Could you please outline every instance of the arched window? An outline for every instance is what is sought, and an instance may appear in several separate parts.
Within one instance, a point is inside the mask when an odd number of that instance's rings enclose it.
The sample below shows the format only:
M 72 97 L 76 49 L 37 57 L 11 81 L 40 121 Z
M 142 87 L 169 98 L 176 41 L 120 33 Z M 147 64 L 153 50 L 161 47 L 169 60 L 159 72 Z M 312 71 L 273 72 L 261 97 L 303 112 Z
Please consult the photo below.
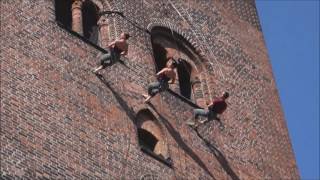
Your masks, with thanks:
M 98 24 L 97 26 L 98 18 L 98 12 L 99 12 L 98 8 L 95 4 L 90 1 L 85 1 L 82 7 L 83 31 L 83 36 L 87 39 L 93 43 L 97 44 L 98 40 Z
M 143 151 L 147 153 L 170 166 L 171 166 L 170 158 L 169 157 L 167 143 L 164 137 L 163 130 L 162 132 L 161 126 L 153 114 L 148 110 L 145 109 L 140 111 L 139 112 L 136 117 L 136 122 L 138 137 L 138 141 L 140 146 Z
M 179 63 L 177 69 L 177 75 L 178 82 L 177 80 L 178 85 L 176 86 L 173 85 L 173 90 L 182 96 L 188 99 L 193 99 L 192 78 L 195 77 L 195 68 L 194 70 L 188 61 L 192 61 L 196 58 L 194 54 L 194 49 L 192 49 L 192 45 L 180 35 L 174 32 L 169 29 L 162 27 L 156 27 L 151 30 L 151 35 L 152 45 L 155 63 L 158 72 L 163 68 L 164 68 L 167 62 L 167 56 L 173 56 Z
M 55 0 L 55 9 L 56 21 L 57 21 L 64 26 L 69 29 L 71 29 L 72 17 L 72 10 L 71 12 L 72 1 L 70 0 Z
M 65 28 L 81 35 L 86 39 L 95 44 L 98 44 L 99 34 L 98 20 L 99 18 L 99 7 L 89 0 L 84 1 L 80 0 L 55 0 L 55 5 L 56 19 L 59 23 L 61 25 Z

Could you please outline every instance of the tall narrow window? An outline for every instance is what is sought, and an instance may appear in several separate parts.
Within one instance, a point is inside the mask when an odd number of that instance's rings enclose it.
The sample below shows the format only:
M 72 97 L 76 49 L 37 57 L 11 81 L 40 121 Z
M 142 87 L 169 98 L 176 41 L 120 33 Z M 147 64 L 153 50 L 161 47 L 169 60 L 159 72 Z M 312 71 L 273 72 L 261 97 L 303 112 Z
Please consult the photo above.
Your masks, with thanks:
M 98 18 L 98 8 L 95 4 L 90 1 L 85 1 L 82 8 L 83 26 L 83 36 L 87 39 L 93 43 L 97 44 L 98 40 L 98 24 L 97 26 Z
M 66 27 L 66 28 L 71 29 L 72 17 L 72 10 L 71 12 L 72 1 L 70 0 L 55 0 L 55 10 L 56 20 L 61 24 Z
M 191 81 L 190 81 L 192 69 L 189 63 L 187 63 L 187 61 L 183 59 L 180 59 L 179 62 L 179 64 L 177 68 L 179 82 L 180 88 L 180 94 L 186 98 L 190 99 L 191 97 L 191 90 L 192 86 L 191 85 Z
M 167 60 L 167 51 L 164 47 L 157 43 L 153 43 L 153 51 L 156 64 L 157 70 L 158 71 L 159 71 L 166 66 Z

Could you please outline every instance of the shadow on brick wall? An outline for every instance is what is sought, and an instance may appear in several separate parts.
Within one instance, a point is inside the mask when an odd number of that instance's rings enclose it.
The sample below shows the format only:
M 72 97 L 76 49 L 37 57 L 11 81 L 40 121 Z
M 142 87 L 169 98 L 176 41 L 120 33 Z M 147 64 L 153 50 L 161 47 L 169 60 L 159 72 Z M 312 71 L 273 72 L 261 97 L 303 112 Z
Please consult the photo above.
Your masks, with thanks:
M 156 109 L 153 105 L 149 103 L 150 107 L 157 113 L 162 120 L 163 123 L 168 130 L 171 135 L 173 136 L 176 141 L 190 156 L 193 160 L 197 162 L 199 166 L 203 168 L 210 176 L 214 178 L 205 165 L 197 155 L 185 144 L 182 138 L 178 132 L 174 129 L 167 119 L 162 116 Z M 212 144 L 207 140 L 196 130 L 198 137 L 204 141 L 206 145 L 209 149 L 215 156 L 218 161 L 227 174 L 234 180 L 240 180 L 240 179 L 230 166 L 227 160 L 223 154 Z
M 105 86 L 110 90 L 117 101 L 126 114 L 130 119 L 134 124 L 135 118 L 135 113 L 130 107 L 127 103 L 116 91 L 106 80 L 102 75 L 98 75 L 98 74 L 96 75 Z
M 149 105 L 158 115 L 161 119 L 162 122 L 170 134 L 175 140 L 178 144 L 193 160 L 204 170 L 213 178 L 215 179 L 213 175 L 206 166 L 205 164 L 195 152 L 186 144 L 181 136 L 177 130 L 175 130 L 168 120 L 159 113 L 154 106 L 150 103 L 149 104 Z
M 223 154 L 212 144 L 201 135 L 198 131 L 199 130 L 195 130 L 198 136 L 204 141 L 206 145 L 209 149 L 215 156 L 219 162 L 220 164 L 228 175 L 234 180 L 240 180 L 236 173 L 233 170 L 229 164 L 227 160 Z
M 158 112 L 156 108 L 150 103 L 149 104 L 149 105 L 158 115 L 160 117 L 163 124 L 166 128 L 170 134 L 184 151 L 203 169 L 213 178 L 215 178 L 214 177 L 206 166 L 205 164 L 195 152 L 186 144 L 181 136 L 177 130 L 175 130 L 168 120 Z M 234 171 L 233 171 L 224 155 L 213 145 L 207 140 L 197 131 L 196 130 L 197 135 L 203 140 L 209 149 L 215 156 L 219 162 L 220 164 L 229 176 L 234 180 L 239 180 L 239 178 Z M 135 113 L 130 107 L 127 103 L 106 80 L 102 75 L 96 75 L 105 86 L 110 90 L 121 107 L 129 118 L 134 124 L 135 117 Z
M 213 176 L 205 165 L 203 161 L 192 151 L 192 149 L 187 146 L 180 135 L 173 127 L 166 118 L 163 117 L 155 108 L 151 103 L 150 105 L 160 117 L 163 123 L 175 140 L 182 148 L 185 152 L 187 152 L 192 159 L 202 168 L 213 178 L 215 177 Z M 127 103 L 113 88 L 106 80 L 102 75 L 96 75 L 100 80 L 112 93 L 120 105 L 121 107 L 130 119 L 134 122 L 135 118 L 135 112 L 131 109 Z

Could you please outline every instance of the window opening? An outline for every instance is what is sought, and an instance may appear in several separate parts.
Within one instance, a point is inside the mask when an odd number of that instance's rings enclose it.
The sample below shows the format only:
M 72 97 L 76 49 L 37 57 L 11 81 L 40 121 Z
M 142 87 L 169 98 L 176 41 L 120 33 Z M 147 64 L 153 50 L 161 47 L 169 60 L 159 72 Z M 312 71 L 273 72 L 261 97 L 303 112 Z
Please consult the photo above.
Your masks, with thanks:
M 166 66 L 167 60 L 167 51 L 164 47 L 157 43 L 152 43 L 153 47 L 153 52 L 156 64 L 157 70 L 158 71 L 159 71 Z
M 139 128 L 138 129 L 138 134 L 139 142 L 140 146 L 141 146 L 149 150 L 154 151 L 155 147 L 158 142 L 158 139 L 151 133 L 146 130 Z
M 95 4 L 90 1 L 86 1 L 83 5 L 82 9 L 83 25 L 83 33 L 84 37 L 93 43 L 97 44 L 98 42 L 98 36 L 99 34 L 97 22 L 98 22 L 98 8 Z
M 172 163 L 172 161 L 170 157 L 169 157 L 167 144 L 163 133 L 160 127 L 161 126 L 157 120 L 154 116 L 149 110 L 144 109 L 140 111 L 139 111 L 136 118 L 136 122 L 135 123 L 137 127 L 138 141 L 140 147 L 142 151 L 143 152 L 162 162 L 171 167 Z
M 189 99 L 191 98 L 192 87 L 191 80 L 191 76 L 190 71 L 191 73 L 192 68 L 190 64 L 186 62 L 187 61 L 183 59 L 179 59 L 179 63 L 177 69 L 179 82 L 180 90 L 180 94 L 186 98 Z
M 195 77 L 195 72 L 192 67 L 187 60 L 191 60 L 196 58 L 196 54 L 193 49 L 192 45 L 181 36 L 172 30 L 168 28 L 161 27 L 157 27 L 151 30 L 151 34 L 153 53 L 157 71 L 158 71 L 165 67 L 167 60 L 167 55 L 173 56 L 177 61 L 178 59 L 177 74 L 178 80 L 176 85 L 172 85 L 171 89 L 182 96 L 187 99 L 194 99 L 192 83 L 191 79 Z
M 72 1 L 70 0 L 55 0 L 55 10 L 56 20 L 67 28 L 70 29 L 71 29 L 72 21 L 72 13 L 71 9 L 72 5 Z

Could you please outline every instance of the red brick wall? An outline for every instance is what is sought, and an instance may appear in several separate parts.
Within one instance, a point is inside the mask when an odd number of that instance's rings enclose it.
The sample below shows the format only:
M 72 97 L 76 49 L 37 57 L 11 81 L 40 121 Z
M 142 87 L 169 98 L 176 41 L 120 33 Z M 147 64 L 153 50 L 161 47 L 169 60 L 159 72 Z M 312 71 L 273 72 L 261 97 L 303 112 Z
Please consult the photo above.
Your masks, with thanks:
M 200 58 L 194 60 L 201 83 L 199 92 L 207 101 L 227 89 L 231 95 L 228 101 L 229 107 L 221 118 L 225 129 L 220 129 L 217 122 L 212 122 L 198 128 L 198 134 L 187 126 L 184 122 L 191 117 L 193 106 L 172 92 L 165 92 L 153 99 L 150 105 L 144 104 L 141 93 L 146 91 L 148 83 L 155 81 L 155 68 L 151 45 L 151 37 L 118 16 L 108 17 L 110 38 L 114 39 L 122 29 L 129 32 L 133 36 L 129 41 L 129 54 L 124 64 L 118 63 L 104 71 L 102 80 L 90 72 L 98 62 L 98 57 L 103 52 L 57 25 L 55 19 L 54 0 L 1 0 L 1 7 L 1 164 L 1 178 L 21 177 L 25 178 L 76 179 L 212 179 L 300 179 L 272 72 L 256 12 L 254 1 L 189 0 L 191 1 L 173 0 L 166 2 L 158 0 L 128 1 L 94 0 L 105 9 L 111 8 L 123 11 L 127 17 L 150 30 L 155 26 L 169 27 L 190 43 Z M 142 109 L 149 109 L 158 120 L 166 140 L 169 155 L 173 163 L 172 168 L 140 150 L 135 123 L 135 116 Z

